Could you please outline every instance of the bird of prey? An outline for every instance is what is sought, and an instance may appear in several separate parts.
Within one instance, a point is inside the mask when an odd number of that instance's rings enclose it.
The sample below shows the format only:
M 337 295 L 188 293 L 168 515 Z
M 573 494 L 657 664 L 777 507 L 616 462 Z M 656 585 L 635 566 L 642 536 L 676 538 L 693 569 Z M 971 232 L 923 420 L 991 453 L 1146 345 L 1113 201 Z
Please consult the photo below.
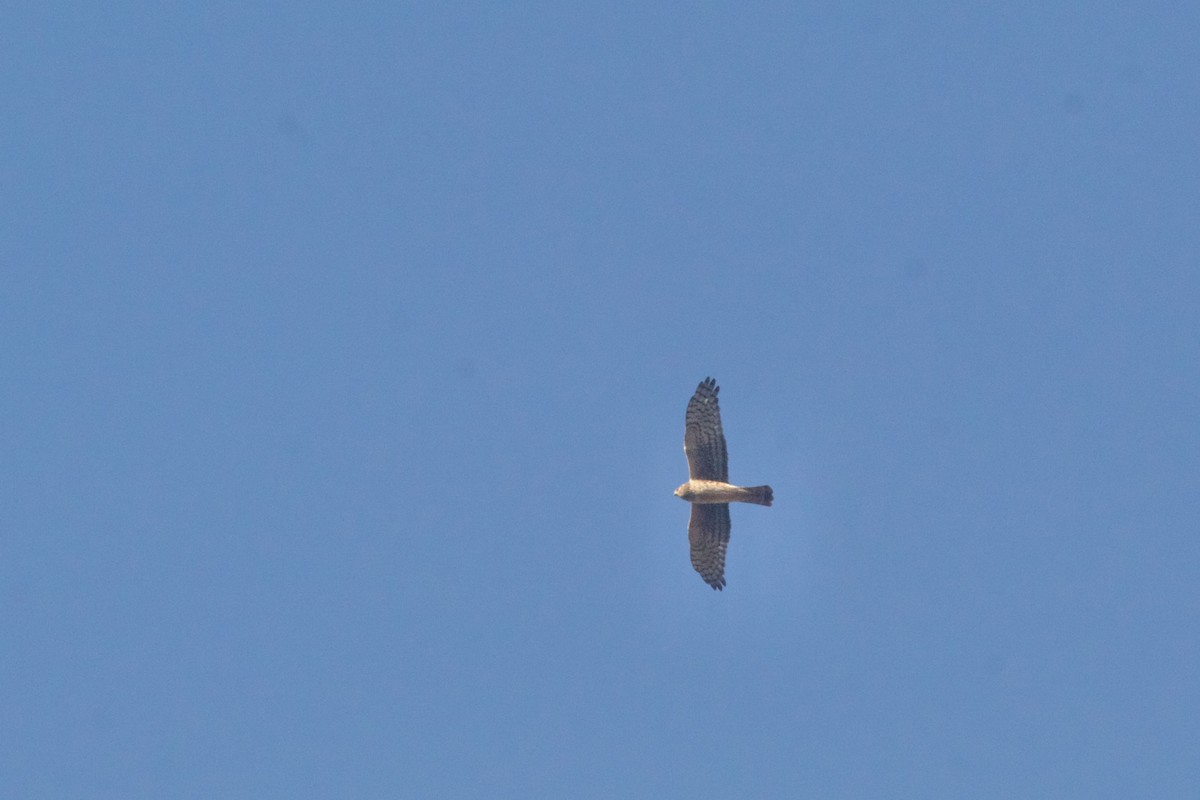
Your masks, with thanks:
M 717 397 L 720 388 L 710 376 L 700 383 L 688 404 L 686 413 L 684 447 L 689 467 L 690 480 L 675 490 L 674 494 L 692 504 L 688 531 L 692 565 L 705 582 L 718 591 L 725 586 L 724 572 L 725 556 L 731 528 L 729 502 L 742 502 L 770 506 L 774 500 L 771 486 L 740 487 L 728 483 L 727 448 L 722 428 Z

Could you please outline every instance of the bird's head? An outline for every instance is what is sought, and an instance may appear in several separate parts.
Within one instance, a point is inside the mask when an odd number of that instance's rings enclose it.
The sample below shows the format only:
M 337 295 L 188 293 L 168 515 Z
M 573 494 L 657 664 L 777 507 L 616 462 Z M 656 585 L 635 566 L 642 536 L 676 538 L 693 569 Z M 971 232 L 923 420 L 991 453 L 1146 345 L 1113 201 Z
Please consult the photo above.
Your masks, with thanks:
M 693 494 L 690 481 L 678 487 L 674 492 L 674 495 L 687 501 Z

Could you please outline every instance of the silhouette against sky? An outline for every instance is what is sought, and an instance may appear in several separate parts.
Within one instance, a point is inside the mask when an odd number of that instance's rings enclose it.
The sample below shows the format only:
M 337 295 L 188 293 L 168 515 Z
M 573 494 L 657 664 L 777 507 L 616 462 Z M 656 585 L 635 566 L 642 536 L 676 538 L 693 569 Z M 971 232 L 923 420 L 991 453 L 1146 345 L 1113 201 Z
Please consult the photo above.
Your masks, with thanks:
M 176 7 L 121 3 L 13 7 L 0 28 L 1 395 L 0 554 L 0 795 L 24 798 L 1200 797 L 1200 425 L 1200 146 L 1200 12 L 1193 3 L 843 4 L 205 4 Z M 719 381 L 732 478 L 774 486 L 774 508 L 734 507 L 724 592 L 706 587 L 689 565 L 682 424 L 688 398 L 705 375 Z

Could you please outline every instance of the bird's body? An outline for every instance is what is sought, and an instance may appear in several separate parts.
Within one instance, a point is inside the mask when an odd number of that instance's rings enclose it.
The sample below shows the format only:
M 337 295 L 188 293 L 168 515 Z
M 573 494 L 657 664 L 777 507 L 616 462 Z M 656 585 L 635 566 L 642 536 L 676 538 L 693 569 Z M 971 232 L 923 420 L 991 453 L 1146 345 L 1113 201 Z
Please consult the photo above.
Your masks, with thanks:
M 693 567 L 709 585 L 718 590 L 725 586 L 724 571 L 725 556 L 731 528 L 729 502 L 742 502 L 770 506 L 774 500 L 771 486 L 741 487 L 728 483 L 727 451 L 717 399 L 719 388 L 711 377 L 700 383 L 688 405 L 685 420 L 685 452 L 689 466 L 690 480 L 675 491 L 675 495 L 691 503 L 692 508 L 688 531 Z
M 693 504 L 711 504 L 735 502 L 743 502 L 771 506 L 773 499 L 773 493 L 770 486 L 742 487 L 719 481 L 703 480 L 690 480 L 675 491 L 675 495 Z

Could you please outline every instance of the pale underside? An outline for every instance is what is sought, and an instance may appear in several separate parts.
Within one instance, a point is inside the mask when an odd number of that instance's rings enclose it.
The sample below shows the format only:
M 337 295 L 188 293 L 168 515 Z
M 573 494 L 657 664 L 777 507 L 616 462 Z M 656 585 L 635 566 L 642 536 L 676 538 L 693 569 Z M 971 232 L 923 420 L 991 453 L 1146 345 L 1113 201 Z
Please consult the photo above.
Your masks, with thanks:
M 746 488 L 718 481 L 692 479 L 677 489 L 675 494 L 685 500 L 694 504 L 710 504 L 736 502 L 748 502 L 761 504 L 759 487 Z

